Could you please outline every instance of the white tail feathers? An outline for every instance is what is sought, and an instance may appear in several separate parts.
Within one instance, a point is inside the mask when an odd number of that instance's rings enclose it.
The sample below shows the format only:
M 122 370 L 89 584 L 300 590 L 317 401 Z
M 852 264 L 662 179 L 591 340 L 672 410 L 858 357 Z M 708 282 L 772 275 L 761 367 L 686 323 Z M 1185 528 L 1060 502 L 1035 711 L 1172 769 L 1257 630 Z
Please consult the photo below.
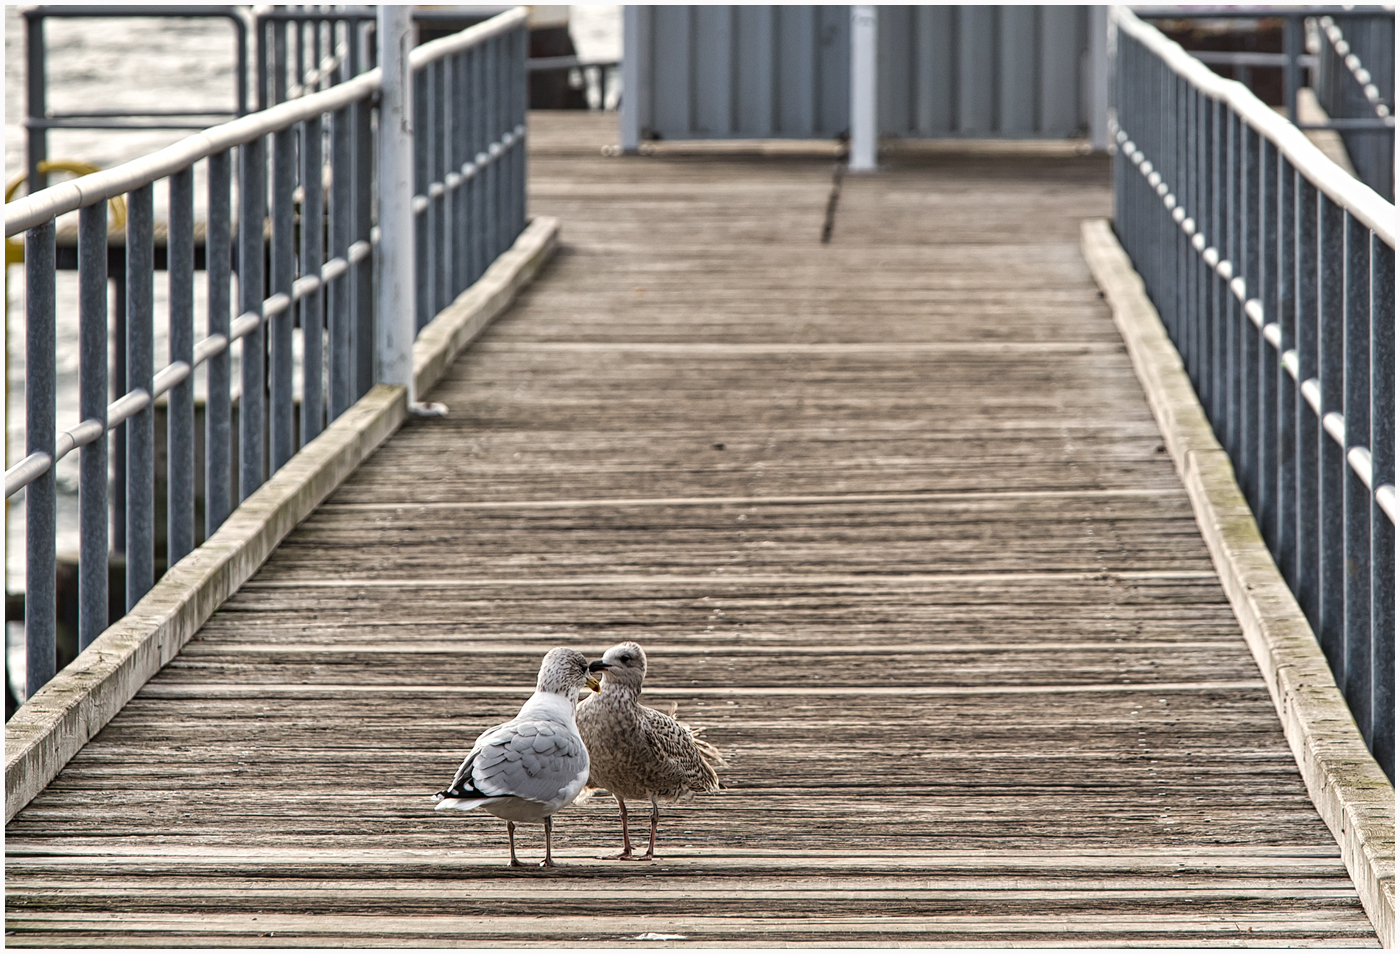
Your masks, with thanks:
M 483 798 L 466 799 L 456 798 L 442 798 L 435 806 L 435 810 L 453 809 L 465 811 L 474 809 L 485 804 L 493 799 Z

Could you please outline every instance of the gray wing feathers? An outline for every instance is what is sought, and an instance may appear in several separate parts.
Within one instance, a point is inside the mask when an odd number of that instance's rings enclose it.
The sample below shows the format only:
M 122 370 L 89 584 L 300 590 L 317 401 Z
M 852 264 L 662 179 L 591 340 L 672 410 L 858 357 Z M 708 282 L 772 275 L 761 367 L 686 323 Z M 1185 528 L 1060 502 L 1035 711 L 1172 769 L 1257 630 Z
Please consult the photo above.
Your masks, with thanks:
M 644 706 L 639 706 L 644 739 L 658 761 L 672 765 L 682 776 L 686 788 L 693 792 L 716 792 L 720 787 L 712 762 L 722 767 L 725 763 L 717 749 L 709 743 L 699 739 L 688 726 L 662 713 Z
M 473 751 L 459 770 L 454 786 L 470 771 L 473 786 L 483 794 L 497 796 L 511 795 L 544 803 L 553 800 L 565 786 L 586 769 L 588 756 L 580 742 L 546 722 L 506 723 L 488 731 L 478 739 Z

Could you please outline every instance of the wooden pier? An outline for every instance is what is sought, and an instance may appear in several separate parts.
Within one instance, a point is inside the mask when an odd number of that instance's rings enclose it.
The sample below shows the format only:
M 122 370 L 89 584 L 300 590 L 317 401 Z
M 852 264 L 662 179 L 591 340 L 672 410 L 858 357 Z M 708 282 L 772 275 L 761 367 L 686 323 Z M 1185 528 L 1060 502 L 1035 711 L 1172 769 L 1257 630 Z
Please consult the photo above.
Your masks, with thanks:
M 8 946 L 952 945 L 1377 946 L 1334 839 L 1313 808 L 1121 341 L 1080 253 L 1080 221 L 1109 214 L 1108 162 L 1060 148 L 896 154 L 882 174 L 842 181 L 829 244 L 820 241 L 834 182 L 831 157 L 693 152 L 606 159 L 615 119 L 581 113 L 532 117 L 531 210 L 562 218 L 563 244 L 551 266 L 430 394 L 451 416 L 410 422 L 299 529 L 184 650 L 6 829 Z M 656 863 L 614 863 L 621 830 L 610 798 L 568 808 L 556 818 L 557 871 L 507 869 L 504 825 L 487 815 L 434 813 L 431 801 L 480 730 L 515 713 L 547 648 L 565 643 L 595 655 L 624 638 L 642 642 L 651 660 L 647 697 L 696 725 L 728 756 L 727 791 L 664 811 Z M 539 828 L 528 828 L 521 855 L 540 856 Z

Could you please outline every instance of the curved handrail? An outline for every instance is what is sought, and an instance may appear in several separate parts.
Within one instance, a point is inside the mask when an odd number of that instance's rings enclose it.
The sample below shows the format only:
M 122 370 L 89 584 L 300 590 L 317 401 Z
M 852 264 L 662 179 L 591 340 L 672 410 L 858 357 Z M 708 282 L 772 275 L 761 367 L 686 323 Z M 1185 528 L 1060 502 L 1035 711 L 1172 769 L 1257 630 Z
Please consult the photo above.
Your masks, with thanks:
M 381 72 L 376 68 L 334 87 L 251 114 L 191 135 L 154 153 L 94 174 L 58 184 L 5 205 L 5 226 L 7 238 L 57 216 L 127 192 L 173 174 L 206 157 L 374 95 L 380 88 Z M 409 57 L 410 67 L 416 70 L 436 60 L 473 47 L 520 26 L 529 19 L 524 8 L 516 8 L 452 36 L 436 40 L 414 49 Z
M 1396 208 L 1368 186 L 1351 176 L 1329 159 L 1294 125 L 1262 102 L 1244 84 L 1219 76 L 1177 44 L 1140 19 L 1126 7 L 1116 6 L 1111 9 L 1111 22 L 1157 55 L 1175 72 L 1210 97 L 1227 103 L 1257 132 L 1271 141 L 1310 182 L 1370 229 L 1393 249 L 1396 245 L 1395 226 Z

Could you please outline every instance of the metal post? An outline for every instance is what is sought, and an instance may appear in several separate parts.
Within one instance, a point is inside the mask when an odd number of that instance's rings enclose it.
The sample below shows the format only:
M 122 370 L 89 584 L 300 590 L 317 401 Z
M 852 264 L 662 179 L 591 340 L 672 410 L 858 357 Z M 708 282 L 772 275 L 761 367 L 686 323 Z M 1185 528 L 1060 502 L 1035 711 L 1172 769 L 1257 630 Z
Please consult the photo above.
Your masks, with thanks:
M 326 290 L 326 305 L 330 358 L 329 389 L 329 419 L 334 420 L 353 403 L 354 370 L 353 353 L 352 272 L 348 272 L 330 282 Z M 331 257 L 345 260 L 351 243 L 353 180 L 352 124 L 353 118 L 352 107 L 344 107 L 332 115 L 331 158 L 332 173 L 329 232 Z
M 231 363 L 229 349 L 206 361 L 205 520 L 205 539 L 214 535 L 231 511 Z M 206 228 L 206 261 L 208 334 L 228 336 L 230 328 L 230 288 L 232 228 L 231 223 L 231 154 L 225 150 L 210 156 L 208 162 L 208 204 Z
M 413 352 L 416 304 L 412 175 L 414 166 L 412 116 L 412 83 L 407 56 L 414 36 L 410 7 L 379 5 L 377 16 L 379 59 L 382 78 L 380 98 L 378 156 L 380 251 L 377 261 L 379 276 L 379 318 L 375 343 L 375 381 L 406 387 L 410 406 L 415 400 L 413 380 Z
M 107 422 L 108 388 L 108 234 L 107 202 L 97 202 L 82 209 L 79 214 L 80 350 L 80 419 Z M 108 443 L 104 436 L 81 448 L 79 497 L 80 501 L 79 615 L 78 647 L 81 652 L 107 627 L 109 610 L 108 554 L 109 550 Z
M 1372 751 L 1387 775 L 1394 781 L 1395 664 L 1395 526 L 1372 496 L 1370 504 L 1372 595 L 1371 641 Z M 1373 488 L 1395 484 L 1395 313 L 1394 250 L 1373 234 L 1371 238 L 1371 395 L 1372 405 L 1370 439 Z
M 319 276 L 323 259 L 324 229 L 324 203 L 322 173 L 322 119 L 317 115 L 302 124 L 301 153 L 301 178 L 303 193 L 300 240 L 300 271 L 303 276 Z M 303 296 L 300 303 L 300 321 L 303 345 L 303 363 L 300 443 L 303 447 L 322 431 L 323 408 L 324 324 L 322 291 L 319 287 Z
M 272 179 L 271 250 L 269 262 L 269 290 L 271 296 L 285 295 L 289 304 L 269 318 L 268 327 L 270 347 L 268 416 L 270 421 L 270 473 L 275 473 L 290 459 L 295 449 L 293 430 L 293 320 L 294 310 L 290 304 L 296 265 L 294 238 L 295 219 L 294 198 L 296 183 L 296 129 L 288 128 L 274 132 L 272 139 Z
M 1318 440 L 1320 421 L 1307 401 L 1301 400 L 1297 403 L 1296 426 L 1297 474 L 1296 497 L 1297 529 L 1297 586 L 1295 591 L 1301 608 L 1316 633 L 1319 625 L 1320 601 L 1319 551 Z M 1295 184 L 1297 225 L 1296 342 L 1299 384 L 1316 377 L 1318 365 L 1319 263 L 1319 192 L 1301 173 L 1295 172 Z
M 1089 9 L 1089 63 L 1091 74 L 1089 96 L 1089 125 L 1091 146 L 1097 153 L 1107 150 L 1108 140 L 1107 124 L 1108 116 L 1108 18 L 1106 5 L 1091 5 Z
M 127 331 L 126 307 L 127 301 L 124 256 L 121 264 L 114 268 L 109 258 L 109 277 L 113 282 L 112 335 L 114 346 L 111 380 L 112 396 L 118 397 L 127 393 L 127 365 L 126 361 Z M 112 434 L 111 464 L 113 473 L 112 484 L 112 549 L 124 555 L 127 548 L 126 521 L 127 482 L 126 461 L 127 425 L 123 423 L 115 428 Z
M 850 138 L 849 170 L 853 172 L 869 172 L 877 169 L 878 104 L 877 83 L 878 38 L 877 33 L 877 8 L 872 5 L 851 5 L 850 67 L 851 71 Z
M 1320 383 L 1322 426 L 1318 435 L 1319 509 L 1318 513 L 1320 600 L 1319 622 L 1316 631 L 1340 686 L 1345 683 L 1344 627 L 1345 623 L 1343 483 L 1346 465 L 1343 450 L 1325 428 L 1328 413 L 1343 414 L 1344 335 L 1345 211 L 1324 194 L 1319 200 L 1318 377 Z
M 434 120 L 429 118 L 431 102 L 430 84 L 432 65 L 409 76 L 412 92 L 407 98 L 411 104 L 412 164 L 411 195 L 428 198 L 426 206 L 413 211 L 414 287 L 417 294 L 414 311 L 415 329 L 422 329 L 434 312 L 435 298 L 435 225 L 438 219 L 436 202 L 427 196 L 429 183 L 435 181 L 433 158 Z
M 169 391 L 167 422 L 167 566 L 172 567 L 194 548 L 194 486 L 195 476 L 193 358 L 194 206 L 193 169 L 187 168 L 170 177 L 169 225 L 167 247 L 167 263 L 169 286 L 169 357 L 171 362 L 184 362 L 192 368 L 187 378 Z
M 352 267 L 354 321 L 353 326 L 353 346 L 354 390 L 352 402 L 364 394 L 373 386 L 375 378 L 375 318 L 374 255 L 369 255 Z M 371 131 L 372 108 L 369 100 L 362 100 L 353 107 L 355 118 L 355 133 L 352 140 L 355 151 L 353 176 L 355 181 L 353 212 L 355 241 L 371 242 L 372 233 L 373 137 Z
M 1298 121 L 1297 110 L 1297 101 L 1300 84 L 1300 75 L 1298 58 L 1302 51 L 1303 16 L 1299 14 L 1284 17 L 1284 51 L 1287 58 L 1287 63 L 1284 68 L 1284 93 L 1288 119 L 1296 125 Z
M 264 272 L 266 195 L 265 139 L 260 136 L 239 147 L 239 314 L 261 314 L 264 295 Z M 239 500 L 245 500 L 264 483 L 265 390 L 265 324 L 260 324 L 243 337 L 240 366 L 241 384 L 239 419 L 240 437 Z
M 624 5 L 623 10 L 623 34 L 622 95 L 619 111 L 620 145 L 625 154 L 635 154 L 639 149 L 641 128 L 642 62 L 643 55 L 641 28 L 642 7 L 636 5 Z
M 26 528 L 26 696 L 31 696 L 52 678 L 56 669 L 56 605 L 55 598 L 56 542 L 56 492 L 54 459 L 56 435 L 55 227 L 52 219 L 26 232 L 26 356 L 25 360 L 26 408 L 26 454 L 41 453 L 49 455 L 50 467 L 25 488 Z
M 1277 450 L 1278 470 L 1276 482 L 1277 504 L 1277 541 L 1275 553 L 1280 571 L 1294 592 L 1298 591 L 1297 544 L 1297 506 L 1296 493 L 1298 468 L 1295 417 L 1298 411 L 1296 384 L 1280 361 L 1271 369 L 1277 381 Z M 1279 223 L 1277 242 L 1279 288 L 1277 315 L 1280 331 L 1279 356 L 1295 348 L 1296 299 L 1298 275 L 1295 171 L 1281 153 L 1278 157 Z
M 25 20 L 28 71 L 26 77 L 27 113 L 29 118 L 39 120 L 47 119 L 46 96 L 46 66 L 43 13 L 39 11 L 25 11 Z M 47 186 L 47 176 L 39 171 L 39 165 L 47 159 L 47 126 L 30 126 L 27 130 L 27 194 L 33 194 Z
M 153 374 L 153 188 L 149 183 L 128 193 L 126 260 L 127 282 L 127 387 L 151 394 Z M 127 420 L 127 537 L 126 610 L 130 611 L 154 583 L 154 407 L 149 405 Z
M 1342 622 L 1346 660 L 1344 694 L 1365 740 L 1371 745 L 1371 567 L 1371 492 L 1349 465 L 1351 447 L 1369 445 L 1371 376 L 1370 371 L 1371 254 L 1369 229 L 1350 215 L 1345 216 L 1345 255 L 1343 265 L 1343 366 L 1341 396 L 1346 433 L 1341 480 L 1344 569 L 1341 575 L 1344 603 Z

